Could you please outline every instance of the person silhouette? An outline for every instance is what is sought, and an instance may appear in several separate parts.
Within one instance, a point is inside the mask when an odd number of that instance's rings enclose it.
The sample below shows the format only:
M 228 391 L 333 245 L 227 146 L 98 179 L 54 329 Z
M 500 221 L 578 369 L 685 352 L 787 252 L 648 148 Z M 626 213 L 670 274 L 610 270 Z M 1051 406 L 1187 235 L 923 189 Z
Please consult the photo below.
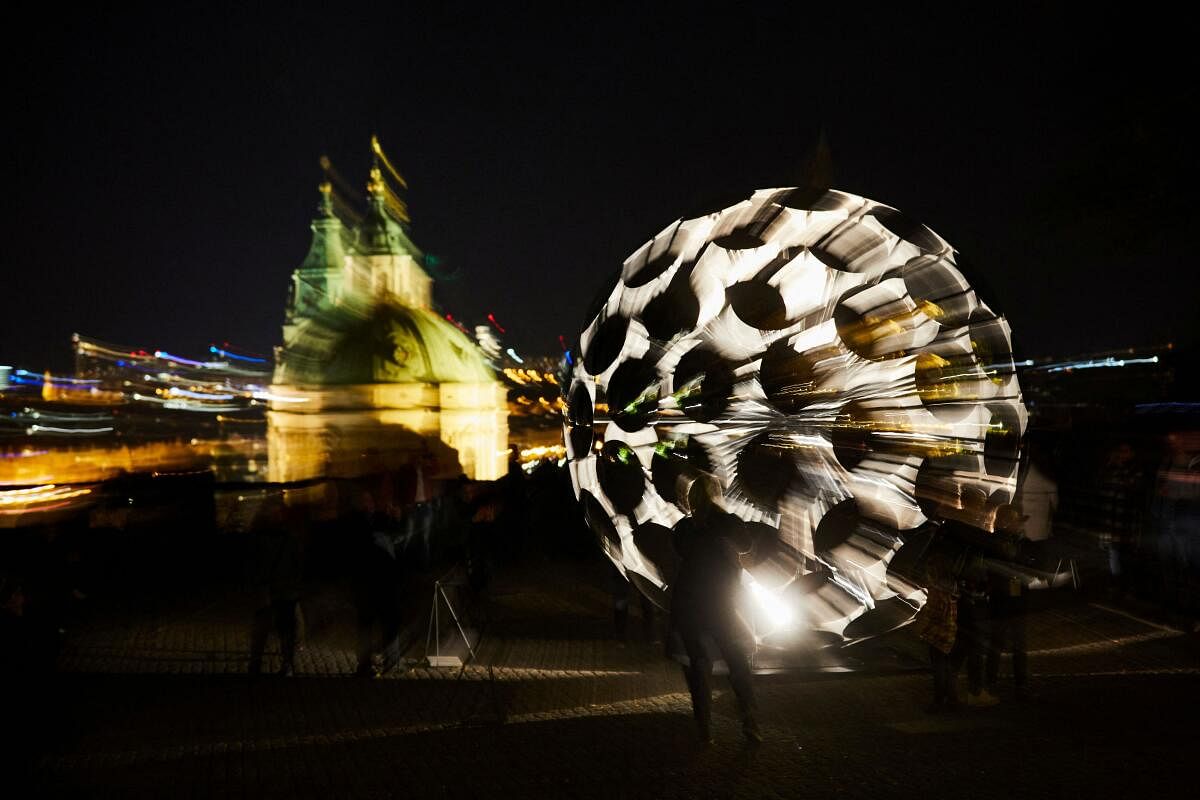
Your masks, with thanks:
M 255 520 L 252 543 L 254 550 L 253 556 L 254 582 L 258 600 L 253 617 L 249 671 L 251 675 L 261 674 L 265 646 L 270 633 L 274 630 L 279 640 L 281 662 L 278 675 L 293 676 L 297 637 L 297 619 L 303 572 L 302 532 L 303 516 L 297 509 L 287 507 L 281 497 L 267 499 Z
M 671 626 L 681 639 L 688 659 L 684 672 L 701 741 L 711 745 L 711 693 L 708 680 L 713 664 L 709 647 L 714 647 L 728 666 L 729 680 L 736 696 L 745 736 L 752 742 L 762 742 L 756 716 L 756 706 L 748 653 L 754 639 L 750 629 L 737 613 L 736 605 L 741 589 L 741 569 L 737 545 L 740 521 L 720 508 L 717 499 L 719 491 L 716 481 L 707 475 L 693 482 L 686 495 L 690 516 L 677 526 L 674 535 L 681 559 L 676 581 L 672 589 Z
M 1005 551 L 1006 559 L 994 561 L 989 574 L 989 598 L 991 627 L 985 662 L 985 687 L 994 695 L 998 679 L 1001 654 L 1007 643 L 1011 649 L 1013 675 L 1017 698 L 1029 699 L 1028 685 L 1029 677 L 1026 628 L 1026 619 L 1028 611 L 1028 583 L 1015 563 L 1024 534 L 1027 518 L 1016 505 L 1006 504 L 997 509 L 994 532 Z

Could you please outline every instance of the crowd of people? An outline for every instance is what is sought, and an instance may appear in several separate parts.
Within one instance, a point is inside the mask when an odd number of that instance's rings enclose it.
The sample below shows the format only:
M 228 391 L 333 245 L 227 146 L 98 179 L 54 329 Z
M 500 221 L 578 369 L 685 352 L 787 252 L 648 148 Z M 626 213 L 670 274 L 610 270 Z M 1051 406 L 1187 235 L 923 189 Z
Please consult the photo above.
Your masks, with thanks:
M 1200 614 L 1200 432 L 1173 431 L 1156 440 L 1119 440 L 1104 453 L 1100 467 L 1094 471 L 1089 488 L 1079 492 L 1082 501 L 1071 519 L 1078 529 L 1095 533 L 1095 540 L 1106 557 L 1111 599 L 1120 600 L 1130 596 L 1141 597 L 1164 607 L 1195 616 Z
M 595 543 L 563 532 L 582 525 L 564 470 L 548 462 L 527 475 L 513 455 L 508 478 L 489 483 L 435 474 L 431 464 L 418 459 L 408 470 L 334 482 L 334 509 L 323 520 L 303 498 L 268 492 L 242 537 L 245 586 L 253 591 L 248 660 L 250 674 L 262 673 L 272 637 L 278 645 L 277 673 L 294 674 L 297 650 L 302 646 L 314 583 L 340 581 L 354 610 L 356 675 L 378 676 L 403 667 L 404 632 L 421 619 L 432 581 L 450 565 L 461 565 L 469 592 L 483 592 L 497 565 L 533 552 L 599 556 Z M 912 628 L 928 648 L 933 684 L 932 712 L 994 705 L 1009 692 L 997 689 L 1004 653 L 1010 653 L 1014 697 L 1030 697 L 1026 628 L 1031 585 L 1047 578 L 1046 558 L 1078 515 L 1062 520 L 1064 461 L 1061 448 L 1042 436 L 1030 436 L 1012 503 L 994 506 L 986 495 L 964 487 L 961 502 L 968 515 L 931 521 L 932 541 L 921 564 L 928 599 Z M 751 671 L 754 638 L 735 611 L 744 546 L 712 480 L 700 478 L 686 494 L 689 516 L 673 536 L 678 558 L 664 627 L 652 602 L 613 568 L 609 587 L 616 640 L 627 640 L 631 611 L 638 608 L 646 641 L 666 644 L 668 653 L 682 664 L 701 741 L 712 740 L 709 676 L 716 661 L 726 664 L 747 740 L 760 741 Z M 1200 559 L 1200 435 L 1171 434 L 1158 470 L 1147 470 L 1145 456 L 1126 442 L 1115 443 L 1094 466 L 1093 500 L 1085 505 L 1113 591 L 1127 591 L 1150 562 L 1159 566 L 1159 582 L 1176 593 L 1195 586 Z M 64 631 L 90 591 L 84 554 L 93 535 L 85 513 L 8 538 L 0 580 L 0 632 L 4 673 L 12 677 L 52 671 Z M 966 693 L 957 689 L 965 665 Z M 987 531 L 977 526 L 980 514 L 988 520 Z M 91 509 L 93 523 L 105 516 Z
M 1016 698 L 1030 698 L 1026 629 L 1031 575 L 1016 559 L 1025 535 L 1026 516 L 1018 505 L 999 506 L 995 513 L 992 547 L 984 548 L 970 544 L 979 537 L 959 538 L 949 523 L 937 535 L 954 538 L 935 543 L 925 565 L 927 601 L 916 618 L 916 633 L 928 646 L 933 682 L 932 712 L 954 710 L 962 703 L 973 708 L 997 705 L 1001 654 L 1007 649 L 1012 653 L 1012 671 Z M 964 700 L 959 696 L 958 678 L 965 661 L 968 692 Z
M 313 525 L 314 510 L 301 500 L 289 503 L 281 493 L 264 501 L 250 527 L 249 582 L 257 598 L 251 633 L 250 673 L 261 674 L 264 654 L 272 633 L 278 642 L 280 658 L 279 675 L 293 675 L 306 598 L 312 585 L 335 582 L 344 584 L 354 612 L 356 635 L 356 675 L 375 678 L 404 667 L 400 658 L 408 643 L 402 633 L 416 634 L 413 626 L 419 619 L 435 579 L 454 566 L 462 569 L 466 590 L 477 595 L 488 583 L 496 564 L 520 554 L 526 529 L 523 473 L 516 463 L 507 478 L 494 482 L 474 482 L 461 475 L 451 479 L 439 478 L 428 461 L 418 461 L 410 468 L 338 483 L 335 490 L 336 515 L 324 526 Z

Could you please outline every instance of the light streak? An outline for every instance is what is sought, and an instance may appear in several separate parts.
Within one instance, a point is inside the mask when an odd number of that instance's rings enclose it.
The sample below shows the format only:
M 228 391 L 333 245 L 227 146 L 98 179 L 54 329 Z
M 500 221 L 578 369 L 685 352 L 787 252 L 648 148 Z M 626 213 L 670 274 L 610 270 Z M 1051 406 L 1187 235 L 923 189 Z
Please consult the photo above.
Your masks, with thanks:
M 256 391 L 251 394 L 254 399 L 263 400 L 279 403 L 305 403 L 309 402 L 309 398 L 303 397 L 296 397 L 281 395 L 265 391 Z
M 210 352 L 219 356 L 252 363 L 264 364 L 267 363 L 267 359 L 241 355 L 225 350 L 210 346 Z
M 99 428 L 65 428 L 36 424 L 32 424 L 27 428 L 28 433 L 44 432 L 74 434 L 98 434 L 108 432 L 112 432 L 115 428 L 110 426 Z
M 1159 363 L 1158 356 L 1144 358 L 1116 359 L 1110 356 L 1100 360 L 1090 359 L 1085 361 L 1065 362 L 1035 367 L 1032 371 L 1045 371 L 1050 373 L 1097 368 L 1109 368 L 1124 367 L 1129 365 Z
M 55 484 L 46 484 L 40 486 L 22 489 L 0 490 L 0 514 L 19 514 L 29 511 L 45 511 L 65 507 L 68 500 L 92 493 L 92 488 L 76 488 L 69 486 L 59 486 Z
M 235 395 L 231 394 L 214 394 L 173 387 L 167 390 L 168 395 L 172 397 L 177 397 L 179 396 L 202 400 L 229 400 L 234 399 Z
M 79 379 L 62 376 L 51 376 L 52 380 L 60 383 L 82 385 L 88 385 L 100 383 L 94 379 Z M 33 373 L 23 369 L 18 369 L 13 374 L 23 377 L 31 377 L 41 381 L 45 380 L 44 375 Z
M 230 368 L 227 362 L 204 362 L 185 358 L 171 354 L 165 351 L 157 350 L 153 353 L 156 358 L 176 364 L 182 364 L 208 370 L 220 370 Z
M 225 404 L 215 404 L 190 402 L 186 400 L 169 400 L 163 403 L 164 408 L 171 409 L 198 412 L 236 411 L 241 409 L 239 405 Z
M 535 461 L 550 458 L 561 458 L 565 456 L 566 448 L 562 445 L 555 445 L 551 446 L 540 446 L 521 450 L 519 455 L 522 462 L 529 461 Z

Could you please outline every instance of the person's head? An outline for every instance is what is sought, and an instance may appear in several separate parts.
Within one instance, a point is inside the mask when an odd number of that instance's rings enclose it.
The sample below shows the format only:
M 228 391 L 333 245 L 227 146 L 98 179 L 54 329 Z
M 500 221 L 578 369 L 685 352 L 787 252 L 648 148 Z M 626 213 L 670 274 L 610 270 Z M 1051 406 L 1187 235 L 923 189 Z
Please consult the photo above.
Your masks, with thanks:
M 1174 456 L 1183 457 L 1183 456 L 1194 457 L 1196 453 L 1200 452 L 1200 431 L 1183 429 L 1172 431 L 1166 435 L 1166 443 L 1168 451 Z
M 352 515 L 368 519 L 373 517 L 376 509 L 376 505 L 370 492 L 362 488 L 357 488 L 351 496 L 350 503 Z
M 1128 464 L 1134 460 L 1134 451 L 1131 445 L 1127 442 L 1121 442 L 1111 450 L 1109 458 L 1110 463 L 1118 465 L 1123 465 Z
M 719 483 L 714 476 L 702 472 L 689 485 L 685 494 L 685 501 L 689 515 L 697 519 L 707 519 L 720 510 L 719 504 L 722 493 Z
M 941 585 L 950 582 L 952 578 L 952 568 L 949 558 L 943 553 L 935 551 L 928 558 L 925 565 L 925 574 L 927 581 L 930 585 Z

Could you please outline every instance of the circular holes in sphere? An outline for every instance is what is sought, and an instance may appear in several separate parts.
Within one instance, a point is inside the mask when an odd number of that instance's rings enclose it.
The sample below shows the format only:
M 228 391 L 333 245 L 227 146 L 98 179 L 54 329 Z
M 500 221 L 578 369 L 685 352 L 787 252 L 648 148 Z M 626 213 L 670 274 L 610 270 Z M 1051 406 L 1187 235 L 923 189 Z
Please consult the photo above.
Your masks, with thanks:
M 734 380 L 732 367 L 720 356 L 704 347 L 695 347 L 682 357 L 674 373 L 675 396 L 681 409 L 692 419 L 702 422 L 708 422 L 720 415 L 729 406 Z
M 598 375 L 605 371 L 619 356 L 624 346 L 628 330 L 629 320 L 623 316 L 617 315 L 608 318 L 601 323 L 595 335 L 590 342 L 584 355 L 584 368 L 590 375 Z
M 598 479 L 602 489 L 619 514 L 631 515 L 642 500 L 645 489 L 645 477 L 636 453 L 624 442 L 614 440 L 606 442 L 601 451 L 597 466 Z
M 768 511 L 775 512 L 787 490 L 801 477 L 790 448 L 774 445 L 770 433 L 760 433 L 737 456 L 737 474 L 740 491 L 755 505 Z
M 640 358 L 622 363 L 613 373 L 606 388 L 606 395 L 612 420 L 624 431 L 633 432 L 645 427 L 651 416 L 657 409 L 659 389 L 661 378 L 653 363 Z

